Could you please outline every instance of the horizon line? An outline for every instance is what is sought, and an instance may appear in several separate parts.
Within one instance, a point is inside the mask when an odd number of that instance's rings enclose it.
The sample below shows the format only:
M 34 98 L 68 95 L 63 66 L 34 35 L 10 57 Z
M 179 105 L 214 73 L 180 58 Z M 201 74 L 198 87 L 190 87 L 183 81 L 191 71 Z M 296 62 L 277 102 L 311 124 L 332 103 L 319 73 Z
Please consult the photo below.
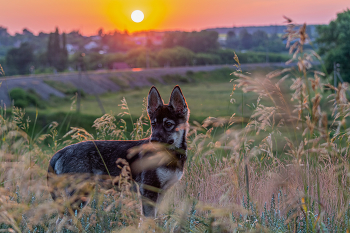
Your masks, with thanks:
M 275 23 L 277 24 L 253 25 L 246 25 L 236 26 L 236 25 L 229 27 L 231 26 L 221 26 L 204 28 L 196 30 L 194 29 L 190 30 L 176 29 L 174 29 L 156 30 L 158 29 L 143 30 L 130 32 L 126 29 L 118 29 L 116 28 L 105 32 L 109 33 L 116 31 L 122 32 L 127 31 L 131 34 L 134 34 L 146 32 L 175 32 L 179 31 L 184 32 L 188 32 L 208 30 L 215 29 L 224 29 L 245 28 L 259 27 L 280 26 L 285 26 L 289 25 L 287 23 L 283 24 L 283 23 L 279 24 Z M 54 28 L 53 26 L 53 31 L 45 32 L 47 31 L 40 31 L 36 33 L 35 33 L 27 27 L 23 27 L 22 32 L 14 32 L 10 33 L 9 31 L 7 32 L 12 36 L 13 36 L 17 33 L 19 34 L 23 32 L 24 28 L 31 32 L 38 37 L 39 33 L 44 33 L 48 34 L 54 32 L 55 28 L 61 29 L 57 26 L 55 26 Z M 69 33 L 74 31 L 78 31 L 81 35 L 86 36 L 93 36 L 97 35 L 97 31 L 102 28 L 103 30 L 104 28 L 103 27 L 99 27 L 98 29 L 97 27 L 95 34 L 91 34 L 87 35 L 81 32 L 80 29 L 72 29 L 68 32 L 67 30 L 59 30 L 63 32 L 60 33 Z M 327 25 L 322 23 L 321 23 L 319 24 L 307 24 L 307 26 Z M 10 29 L 4 25 L 0 25 L 0 27 L 5 28 L 8 30 Z M 295 25 L 303 25 L 301 24 L 295 23 Z

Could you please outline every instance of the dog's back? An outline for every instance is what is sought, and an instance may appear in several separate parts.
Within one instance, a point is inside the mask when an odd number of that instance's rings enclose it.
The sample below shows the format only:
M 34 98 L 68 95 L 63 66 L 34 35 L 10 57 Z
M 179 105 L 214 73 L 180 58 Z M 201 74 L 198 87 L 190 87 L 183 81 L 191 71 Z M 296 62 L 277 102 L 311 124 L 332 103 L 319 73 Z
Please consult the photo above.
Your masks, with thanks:
M 77 173 L 102 174 L 106 175 L 117 176 L 120 174 L 120 170 L 115 163 L 118 158 L 124 159 L 131 164 L 138 156 L 127 159 L 128 150 L 133 147 L 138 146 L 149 142 L 149 139 L 142 139 L 144 140 L 122 141 L 113 140 L 105 141 L 88 141 L 82 142 L 68 146 L 57 152 L 50 161 L 49 172 L 52 172 L 56 174 Z

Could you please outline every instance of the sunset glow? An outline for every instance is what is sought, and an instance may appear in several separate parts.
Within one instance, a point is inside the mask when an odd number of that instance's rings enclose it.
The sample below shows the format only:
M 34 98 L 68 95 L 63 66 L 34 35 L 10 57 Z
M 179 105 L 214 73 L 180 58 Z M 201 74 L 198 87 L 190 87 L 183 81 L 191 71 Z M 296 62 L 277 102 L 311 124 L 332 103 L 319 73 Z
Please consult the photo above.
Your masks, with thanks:
M 179 0 L 175 1 L 155 0 L 144 1 L 134 0 L 103 0 L 99 1 L 91 0 L 62 0 L 58 1 L 36 0 L 27 1 L 19 0 L 6 1 L 0 0 L 1 10 L 0 18 L 1 26 L 7 27 L 10 33 L 21 32 L 24 27 L 35 33 L 42 31 L 47 32 L 54 30 L 56 26 L 64 31 L 79 30 L 86 35 L 96 34 L 98 29 L 103 27 L 105 31 L 118 30 L 127 30 L 131 32 L 145 30 L 199 30 L 214 27 L 223 27 L 284 24 L 283 14 L 301 23 L 316 24 L 325 24 L 336 18 L 336 14 L 350 7 L 348 0 L 296 0 L 292 2 L 276 0 L 249 0 L 243 1 L 221 0 L 216 1 L 208 0 Z M 130 16 L 135 9 L 141 10 L 145 14 L 142 23 L 135 23 Z

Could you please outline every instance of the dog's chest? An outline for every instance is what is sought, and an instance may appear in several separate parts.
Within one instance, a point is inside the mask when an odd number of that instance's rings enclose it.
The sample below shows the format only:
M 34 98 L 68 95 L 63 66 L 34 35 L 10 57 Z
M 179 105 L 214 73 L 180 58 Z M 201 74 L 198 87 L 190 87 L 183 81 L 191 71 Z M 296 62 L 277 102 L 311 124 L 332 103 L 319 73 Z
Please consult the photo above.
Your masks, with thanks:
M 177 168 L 178 169 L 171 169 L 164 167 L 160 167 L 156 169 L 156 173 L 160 183 L 161 189 L 165 190 L 172 186 L 174 184 L 179 180 L 181 179 L 183 172 L 183 171 Z

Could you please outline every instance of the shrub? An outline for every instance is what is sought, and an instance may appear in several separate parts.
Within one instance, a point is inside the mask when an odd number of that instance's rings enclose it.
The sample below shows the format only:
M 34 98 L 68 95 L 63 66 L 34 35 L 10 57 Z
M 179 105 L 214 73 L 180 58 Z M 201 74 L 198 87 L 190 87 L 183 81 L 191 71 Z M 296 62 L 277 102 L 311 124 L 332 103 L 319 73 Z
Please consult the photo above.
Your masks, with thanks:
M 24 108 L 28 106 L 28 101 L 24 99 L 18 99 L 14 100 L 14 106 L 21 108 Z
M 30 89 L 28 92 L 20 88 L 15 88 L 10 91 L 10 96 L 13 101 L 14 101 L 14 105 L 17 107 L 24 108 L 29 106 L 33 106 L 37 107 L 41 109 L 45 108 L 45 106 L 43 102 L 38 98 L 40 98 L 35 91 Z
M 10 91 L 10 95 L 13 100 L 24 99 L 26 99 L 27 94 L 25 90 L 21 88 L 15 88 Z
M 195 73 L 191 70 L 187 70 L 189 71 L 186 71 L 186 75 L 189 76 L 195 75 L 193 74 Z
M 177 46 L 178 47 L 162 49 L 158 52 L 156 58 L 157 61 L 160 66 L 179 66 L 192 65 L 195 54 L 192 51 L 188 49 L 183 47 Z
M 220 57 L 218 55 L 206 53 L 199 53 L 195 55 L 195 64 L 198 65 L 205 65 L 220 64 L 221 62 Z

